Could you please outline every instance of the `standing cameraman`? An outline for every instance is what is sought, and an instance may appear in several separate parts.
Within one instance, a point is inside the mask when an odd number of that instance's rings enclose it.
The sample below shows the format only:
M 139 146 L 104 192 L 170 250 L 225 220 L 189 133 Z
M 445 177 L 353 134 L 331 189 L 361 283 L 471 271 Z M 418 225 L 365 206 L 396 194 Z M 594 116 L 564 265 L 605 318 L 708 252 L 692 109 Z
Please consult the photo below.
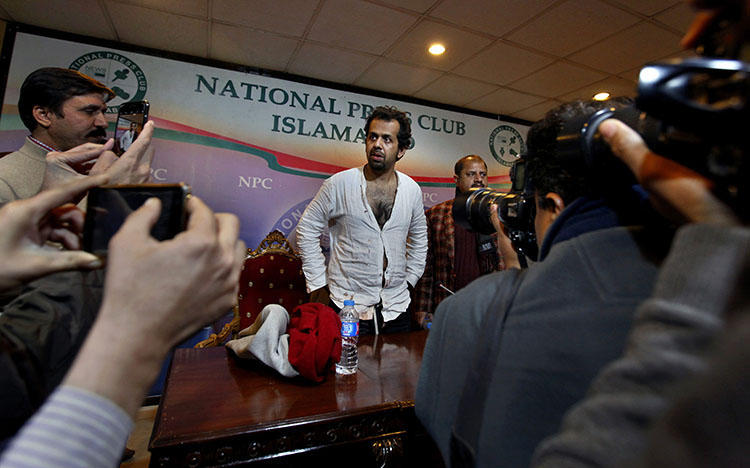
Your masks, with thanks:
M 617 156 L 624 160 L 658 205 L 665 217 L 686 224 L 678 230 L 651 297 L 640 306 L 626 352 L 602 371 L 593 384 L 586 399 L 575 406 L 564 419 L 560 432 L 540 445 L 534 456 L 533 467 L 647 466 L 670 467 L 748 466 L 750 462 L 750 435 L 747 410 L 750 405 L 747 389 L 750 376 L 747 363 L 748 343 L 737 338 L 750 336 L 747 273 L 750 269 L 750 232 L 730 209 L 711 193 L 713 183 L 688 169 L 652 153 L 637 133 L 618 120 L 606 120 L 598 130 Z M 747 52 L 750 15 L 750 1 L 742 0 L 692 1 L 701 8 L 682 45 L 742 58 Z M 738 94 L 733 106 L 747 108 L 747 96 Z M 713 361 L 706 358 L 718 343 L 723 349 Z M 748 144 L 746 139 L 742 144 L 742 157 L 746 162 Z M 740 181 L 740 191 L 747 190 L 747 178 Z
M 481 428 L 475 449 L 477 466 L 528 466 L 534 448 L 545 437 L 555 432 L 565 411 L 583 396 L 595 374 L 607 363 L 621 354 L 636 306 L 650 294 L 660 260 L 669 243 L 644 227 L 647 213 L 629 183 L 612 188 L 623 201 L 607 198 L 602 188 L 613 185 L 611 180 L 586 170 L 582 156 L 573 161 L 557 149 L 557 138 L 567 122 L 587 118 L 601 109 L 618 103 L 573 102 L 560 106 L 530 128 L 527 143 L 526 172 L 534 189 L 536 237 L 540 248 L 539 261 L 524 271 L 511 270 L 483 276 L 440 304 L 424 352 L 416 399 L 416 414 L 437 443 L 447 463 L 450 457 L 451 430 L 466 413 L 462 393 L 488 382 L 486 398 L 469 404 L 485 404 L 480 417 L 467 423 Z M 496 357 L 475 345 L 498 321 L 501 328 L 493 343 L 500 342 Z M 476 381 L 466 380 L 470 367 L 485 364 L 488 371 Z M 512 283 L 518 278 L 514 300 Z

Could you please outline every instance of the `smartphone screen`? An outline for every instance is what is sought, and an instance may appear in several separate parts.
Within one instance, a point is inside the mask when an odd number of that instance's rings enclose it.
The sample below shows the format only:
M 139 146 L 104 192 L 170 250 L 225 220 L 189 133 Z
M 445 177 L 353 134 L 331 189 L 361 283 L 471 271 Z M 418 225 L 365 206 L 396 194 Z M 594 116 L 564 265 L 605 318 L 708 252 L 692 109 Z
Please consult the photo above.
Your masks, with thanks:
M 118 156 L 123 154 L 135 140 L 142 130 L 148 119 L 149 105 L 148 101 L 136 101 L 122 104 L 119 109 L 115 130 L 114 139 L 114 151 Z
M 87 206 L 83 236 L 83 249 L 101 257 L 106 257 L 109 242 L 112 236 L 118 231 L 128 215 L 140 207 L 148 198 L 156 197 L 162 201 L 162 211 L 156 223 L 151 231 L 151 236 L 160 241 L 171 239 L 185 228 L 186 216 L 185 206 L 187 196 L 190 191 L 189 186 L 182 184 L 142 184 L 140 185 L 106 186 L 92 188 L 88 193 Z

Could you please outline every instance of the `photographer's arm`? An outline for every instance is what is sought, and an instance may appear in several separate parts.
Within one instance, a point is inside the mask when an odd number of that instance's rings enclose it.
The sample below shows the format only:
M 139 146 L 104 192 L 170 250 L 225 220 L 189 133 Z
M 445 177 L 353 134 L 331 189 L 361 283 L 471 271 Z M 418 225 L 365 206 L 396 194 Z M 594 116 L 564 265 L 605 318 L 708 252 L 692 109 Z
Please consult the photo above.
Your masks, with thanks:
M 239 227 L 237 218 L 232 215 L 215 214 L 195 197 L 188 201 L 189 221 L 187 230 L 169 241 L 158 242 L 150 236 L 150 230 L 160 215 L 160 202 L 153 198 L 129 217 L 111 243 L 103 304 L 98 317 L 64 384 L 26 425 L 3 455 L 0 465 L 23 462 L 45 466 L 69 465 L 74 460 L 84 466 L 116 466 L 132 424 L 131 419 L 141 402 L 144 394 L 155 377 L 168 350 L 207 322 L 226 312 L 234 303 L 245 246 L 237 238 Z M 48 430 L 61 425 L 77 426 L 77 431 Z M 45 446 L 55 446 L 55 451 L 44 450 Z M 86 424 L 95 418 L 98 424 Z M 80 450 L 81 444 L 92 450 Z
M 744 274 L 750 267 L 750 229 L 736 225 L 735 216 L 711 194 L 707 181 L 696 174 L 649 151 L 637 134 L 619 121 L 608 120 L 601 124 L 600 130 L 617 155 L 633 169 L 639 180 L 659 200 L 661 212 L 690 223 L 677 230 L 668 258 L 661 267 L 652 296 L 639 307 L 624 354 L 602 370 L 593 383 L 586 398 L 573 407 L 564 418 L 559 432 L 538 446 L 532 467 L 573 467 L 610 466 L 625 463 L 637 455 L 646 447 L 646 436 L 651 426 L 674 402 L 676 387 L 706 371 L 706 354 L 737 307 L 736 299 L 746 297 Z
M 83 227 L 83 213 L 72 205 L 59 206 L 69 202 L 92 187 L 103 184 L 108 180 L 105 175 L 74 180 L 51 190 L 44 191 L 31 198 L 8 203 L 0 209 L 0 222 L 4 228 L 0 232 L 0 256 L 4 261 L 4 266 L 0 270 L 0 290 L 8 289 L 42 276 L 58 271 L 84 268 L 88 269 L 101 267 L 101 262 L 93 254 L 77 250 L 80 246 L 79 235 Z M 48 245 L 47 241 L 58 242 L 69 250 L 61 250 L 54 246 Z
M 133 416 L 143 394 L 156 376 L 167 351 L 190 335 L 201 326 L 230 309 L 235 302 L 240 268 L 244 253 L 244 244 L 237 240 L 239 225 L 236 216 L 224 214 L 216 215 L 195 196 L 188 200 L 189 222 L 187 229 L 170 241 L 158 242 L 150 236 L 150 230 L 160 214 L 160 201 L 152 198 L 131 216 L 111 241 L 103 303 L 96 323 L 65 383 L 95 392 L 110 399 Z
M 667 218 L 677 222 L 686 222 L 724 224 L 733 225 L 738 223 L 737 218 L 727 206 L 719 201 L 710 191 L 711 184 L 709 180 L 677 163 L 656 154 L 647 148 L 640 135 L 623 123 L 614 119 L 609 119 L 600 124 L 599 131 L 610 146 L 614 154 L 625 162 L 635 175 L 639 182 L 651 195 L 654 206 Z
M 504 225 L 500 221 L 497 212 L 497 205 L 493 204 L 490 207 L 490 220 L 497 233 L 497 237 L 498 253 L 503 262 L 506 269 L 514 268 L 519 270 L 521 267 L 518 254 L 513 247 L 510 239 L 506 234 Z

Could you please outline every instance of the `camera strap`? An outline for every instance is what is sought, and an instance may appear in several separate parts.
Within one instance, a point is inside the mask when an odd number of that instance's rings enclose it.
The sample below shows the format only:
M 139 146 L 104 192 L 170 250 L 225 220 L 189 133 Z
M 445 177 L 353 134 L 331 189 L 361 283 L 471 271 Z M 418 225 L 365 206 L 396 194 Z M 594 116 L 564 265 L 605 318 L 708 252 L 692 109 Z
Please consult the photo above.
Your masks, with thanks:
M 479 331 L 479 335 L 470 364 L 470 368 L 465 381 L 456 413 L 456 417 L 452 430 L 450 444 L 450 467 L 473 467 L 477 465 L 477 454 L 486 404 L 492 375 L 500 348 L 502 334 L 508 311 L 512 305 L 526 270 L 510 269 L 504 272 L 505 280 L 500 283 L 496 294 L 483 317 Z
M 477 233 L 476 238 L 477 258 L 480 274 L 486 274 L 497 270 L 499 259 L 495 239 L 492 235 Z

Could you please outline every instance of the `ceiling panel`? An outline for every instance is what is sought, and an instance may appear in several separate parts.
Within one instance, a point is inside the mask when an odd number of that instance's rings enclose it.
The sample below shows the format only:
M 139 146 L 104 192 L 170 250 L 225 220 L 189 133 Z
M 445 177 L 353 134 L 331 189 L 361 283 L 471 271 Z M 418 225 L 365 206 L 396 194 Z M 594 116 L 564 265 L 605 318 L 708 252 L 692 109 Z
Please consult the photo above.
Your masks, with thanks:
M 515 117 L 533 122 L 534 122 L 542 119 L 548 111 L 559 106 L 563 102 L 555 100 L 547 100 L 541 103 L 519 111 L 509 114 Z
M 589 100 L 597 93 L 606 91 L 610 93 L 612 97 L 618 96 L 635 97 L 636 85 L 634 81 L 616 77 L 608 77 L 603 80 L 587 85 L 570 93 L 558 97 L 558 100 L 565 101 L 569 101 L 579 99 Z
M 654 16 L 655 19 L 679 31 L 686 31 L 692 22 L 693 16 L 693 12 L 686 2 L 681 2 L 676 5 Z
M 432 11 L 430 15 L 450 22 L 496 36 L 500 36 L 516 28 L 544 10 L 555 2 L 555 0 L 475 0 L 468 2 L 464 0 L 444 0 Z
M 345 48 L 354 49 L 376 54 L 380 54 L 386 51 L 400 35 L 416 22 L 417 16 L 404 13 L 391 9 L 359 0 L 328 0 L 318 15 L 308 35 L 309 39 Z
M 341 83 L 350 84 L 358 77 L 375 61 L 374 57 L 346 51 L 329 48 L 306 42 L 299 50 L 288 68 L 289 72 L 309 77 Z
M 508 115 L 516 111 L 540 103 L 546 99 L 538 96 L 534 96 L 505 88 L 501 88 L 491 93 L 469 103 L 468 107 L 474 109 L 488 112 L 492 112 L 491 109 L 501 107 L 505 110 Z
M 679 35 L 669 32 L 650 23 L 644 22 L 617 34 L 575 54 L 568 57 L 573 61 L 587 65 L 600 70 L 617 73 L 640 66 L 646 62 L 660 58 L 679 51 Z
M 440 3 L 440 0 L 384 0 L 377 3 L 385 4 L 402 9 L 406 9 L 421 13 L 425 12 L 434 5 Z
M 379 89 L 387 92 L 410 95 L 422 88 L 442 75 L 442 73 L 435 70 L 422 67 L 415 67 L 408 65 L 381 59 L 368 68 L 354 83 L 355 85 L 372 89 Z
M 497 42 L 455 68 L 452 72 L 460 75 L 498 84 L 505 84 L 528 75 L 553 62 L 554 58 L 536 53 L 500 42 Z
M 298 37 L 302 36 L 316 9 L 318 2 L 306 0 L 212 0 L 212 18 L 232 24 L 236 24 Z
M 120 3 L 130 4 L 183 15 L 188 16 L 194 16 L 204 18 L 208 17 L 208 0 L 114 0 Z
M 600 80 L 604 79 L 607 75 L 592 70 L 586 69 L 568 63 L 558 62 L 522 79 L 510 84 L 511 87 L 520 91 L 532 94 L 549 97 L 555 97 L 575 90 Z
M 44 0 L 8 0 L 2 2 L 3 9 L 7 12 L 12 20 L 23 23 L 31 24 L 57 30 L 108 39 L 115 40 L 116 36 L 104 12 L 101 8 L 97 0 L 71 0 L 63 2 L 51 2 Z
M 220 24 L 213 24 L 211 31 L 211 43 L 210 58 L 233 63 L 248 64 L 262 68 L 266 68 L 271 70 L 284 71 L 289 61 L 299 44 L 298 40 L 281 37 L 275 34 L 235 26 Z
M 208 25 L 207 21 L 115 2 L 107 2 L 107 7 L 118 36 L 123 42 L 201 57 L 207 57 Z
M 622 10 L 596 0 L 570 0 L 547 10 L 540 16 L 528 24 L 518 29 L 508 36 L 509 40 L 546 52 L 560 56 L 564 56 L 581 49 L 640 21 L 638 17 Z M 561 34 L 562 31 L 577 31 L 579 34 Z
M 626 1 L 623 0 L 619 1 L 610 1 L 614 4 L 618 4 L 623 7 L 640 13 L 647 16 L 651 16 L 668 8 L 680 3 L 686 3 L 682 0 L 630 0 Z
M 490 39 L 455 28 L 446 26 L 433 21 L 421 21 L 415 28 L 400 38 L 399 45 L 388 52 L 385 56 L 402 61 L 444 70 L 449 70 L 470 57 L 491 43 Z M 446 51 L 443 55 L 435 57 L 426 53 L 428 46 L 434 42 L 441 42 L 446 44 Z
M 416 97 L 429 100 L 442 102 L 455 105 L 462 106 L 494 91 L 498 87 L 453 75 L 445 75 L 427 86 L 416 93 Z

